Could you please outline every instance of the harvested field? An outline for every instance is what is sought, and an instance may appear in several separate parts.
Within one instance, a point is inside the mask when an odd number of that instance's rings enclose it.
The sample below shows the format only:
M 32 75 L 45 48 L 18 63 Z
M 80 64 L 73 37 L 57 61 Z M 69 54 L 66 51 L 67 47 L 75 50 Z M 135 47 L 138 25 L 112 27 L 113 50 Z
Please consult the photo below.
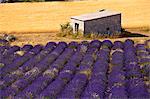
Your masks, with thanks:
M 0 12 L 1 10 L 0 17 L 0 31 L 13 32 L 47 32 L 56 31 L 59 29 L 59 25 L 68 21 L 70 21 L 70 16 L 79 15 L 85 13 L 94 12 L 104 8 L 107 9 L 115 10 L 121 12 L 122 12 L 122 23 L 123 27 L 145 27 L 149 28 L 150 26 L 150 1 L 148 0 L 126 0 L 122 1 L 118 0 L 101 0 L 94 2 L 90 1 L 72 2 L 56 2 L 36 3 L 23 3 L 5 4 L 1 4 L 0 7 Z

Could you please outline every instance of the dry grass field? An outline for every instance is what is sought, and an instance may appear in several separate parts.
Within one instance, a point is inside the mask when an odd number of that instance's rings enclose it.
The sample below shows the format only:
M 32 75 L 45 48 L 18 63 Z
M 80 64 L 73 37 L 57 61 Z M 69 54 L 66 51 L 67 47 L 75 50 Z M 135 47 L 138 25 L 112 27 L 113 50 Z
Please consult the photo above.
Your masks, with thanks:
M 135 32 L 137 28 L 138 30 L 137 32 L 144 28 L 145 30 L 150 29 L 150 0 L 99 0 L 95 0 L 93 1 L 92 0 L 88 1 L 66 2 L 55 2 L 35 3 L 20 3 L 4 4 L 0 4 L 0 32 L 13 33 L 19 38 L 18 41 L 13 43 L 14 44 L 20 45 L 26 43 L 36 44 L 37 43 L 45 44 L 48 41 L 69 41 L 74 39 L 56 37 L 56 31 L 58 31 L 60 27 L 60 24 L 70 21 L 70 17 L 75 15 L 79 15 L 85 13 L 94 12 L 104 8 L 113 10 L 118 11 L 122 13 L 122 25 L 124 28 L 128 28 L 130 30 L 134 29 Z M 145 39 L 149 39 L 149 37 L 145 38 L 134 38 L 132 39 L 137 39 L 137 41 Z M 149 30 L 148 32 L 146 31 L 141 33 L 145 33 L 150 34 Z

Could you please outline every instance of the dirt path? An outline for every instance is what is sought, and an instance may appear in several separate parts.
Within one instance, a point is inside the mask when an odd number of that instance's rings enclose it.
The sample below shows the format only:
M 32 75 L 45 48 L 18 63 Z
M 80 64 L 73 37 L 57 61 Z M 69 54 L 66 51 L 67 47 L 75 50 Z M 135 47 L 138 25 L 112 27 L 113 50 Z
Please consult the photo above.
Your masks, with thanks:
M 45 45 L 47 42 L 52 41 L 56 42 L 63 41 L 68 42 L 75 41 L 79 42 L 85 40 L 91 40 L 93 39 L 88 39 L 84 38 L 80 39 L 76 39 L 64 37 L 58 37 L 56 34 L 58 33 L 27 33 L 21 34 L 15 33 L 17 34 L 13 34 L 19 39 L 11 44 L 13 45 L 17 45 L 21 46 L 25 44 L 30 44 L 34 45 L 39 44 Z M 114 41 L 118 40 L 123 41 L 127 39 L 132 39 L 136 42 L 138 43 L 142 43 L 146 40 L 150 39 L 150 34 L 148 33 L 143 33 L 141 34 L 149 35 L 149 37 L 129 37 L 123 38 L 109 39 L 110 40 L 113 42 Z M 103 40 L 105 39 L 98 39 L 102 41 Z M 108 39 L 107 37 L 106 39 Z

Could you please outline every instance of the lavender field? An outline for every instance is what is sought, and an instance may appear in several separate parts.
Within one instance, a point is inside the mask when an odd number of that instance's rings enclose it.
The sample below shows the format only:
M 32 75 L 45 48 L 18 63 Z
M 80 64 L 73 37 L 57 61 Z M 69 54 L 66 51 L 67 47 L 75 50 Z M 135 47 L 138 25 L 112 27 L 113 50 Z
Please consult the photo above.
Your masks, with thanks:
M 133 98 L 146 99 L 150 98 L 150 86 L 149 82 L 150 68 L 150 40 L 145 41 L 145 43 L 141 44 L 135 44 L 133 40 L 128 39 L 123 42 L 121 41 L 116 41 L 113 43 L 108 40 L 101 41 L 97 40 L 94 40 L 90 42 L 86 41 L 78 42 L 73 42 L 68 43 L 64 42 L 48 42 L 45 46 L 41 45 L 36 45 L 34 46 L 27 44 L 22 47 L 16 46 L 8 46 L 0 45 L 0 71 L 1 75 L 0 80 L 0 97 L 3 99 L 5 98 L 16 99 L 72 99 L 76 98 L 87 99 L 132 99 Z

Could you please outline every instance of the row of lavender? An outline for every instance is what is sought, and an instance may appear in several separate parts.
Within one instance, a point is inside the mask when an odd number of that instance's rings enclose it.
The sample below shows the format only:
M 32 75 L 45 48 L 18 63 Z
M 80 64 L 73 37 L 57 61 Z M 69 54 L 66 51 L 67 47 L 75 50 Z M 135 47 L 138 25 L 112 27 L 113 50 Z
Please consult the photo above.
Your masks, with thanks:
M 145 83 L 146 80 L 149 81 L 150 63 L 150 41 L 148 40 L 143 44 L 136 44 L 131 40 L 126 40 L 125 42 L 117 41 L 113 44 L 110 40 L 105 40 L 102 42 L 95 40 L 90 42 L 84 41 L 80 43 L 72 42 L 68 44 L 64 42 L 60 42 L 57 44 L 53 42 L 49 42 L 46 46 L 37 45 L 33 47 L 32 45 L 26 45 L 21 48 L 17 46 L 7 47 L 9 46 L 0 46 L 0 71 L 1 75 L 0 80 L 0 94 L 2 98 L 8 97 L 21 98 L 42 98 L 46 97 L 53 98 L 140 98 L 149 98 L 148 88 Z

